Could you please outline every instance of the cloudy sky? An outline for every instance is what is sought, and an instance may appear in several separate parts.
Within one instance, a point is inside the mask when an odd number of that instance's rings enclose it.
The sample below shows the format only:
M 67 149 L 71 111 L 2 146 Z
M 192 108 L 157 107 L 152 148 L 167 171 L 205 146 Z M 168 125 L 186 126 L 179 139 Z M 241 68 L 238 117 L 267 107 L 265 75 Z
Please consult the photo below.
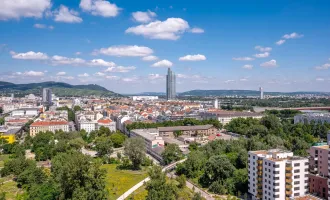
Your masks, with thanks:
M 250 89 L 257 90 L 260 85 L 267 91 L 330 91 L 330 75 L 330 2 L 326 0 L 270 0 L 266 1 L 256 0 L 206 0 L 202 1 L 192 0 L 142 0 L 138 1 L 124 0 L 9 0 L 0 0 L 0 80 L 17 83 L 40 82 L 49 80 L 67 82 L 73 84 L 98 84 L 118 93 L 151 92 L 165 92 L 165 76 L 168 66 L 177 74 L 177 91 L 181 92 L 193 89 Z

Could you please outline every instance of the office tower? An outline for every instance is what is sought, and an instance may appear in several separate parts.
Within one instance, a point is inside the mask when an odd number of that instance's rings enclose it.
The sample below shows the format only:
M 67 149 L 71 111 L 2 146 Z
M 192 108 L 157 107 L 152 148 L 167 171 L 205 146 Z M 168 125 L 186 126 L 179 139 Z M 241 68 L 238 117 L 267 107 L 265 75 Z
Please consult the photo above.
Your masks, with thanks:
M 215 99 L 214 102 L 214 108 L 217 109 L 219 108 L 219 104 L 218 99 Z
M 49 88 L 43 88 L 42 91 L 42 103 L 47 105 L 51 105 L 52 103 L 52 90 Z
M 308 159 L 306 158 L 294 156 L 292 152 L 278 149 L 270 149 L 272 150 L 249 151 L 248 156 L 248 191 L 252 200 L 262 199 L 273 200 L 281 200 L 292 199 L 306 195 L 308 191 Z
M 166 94 L 167 100 L 172 100 L 176 98 L 176 76 L 174 72 L 169 68 L 168 69 L 168 73 L 166 77 Z
M 260 99 L 264 99 L 263 90 L 263 88 L 261 87 L 259 88 L 260 94 Z

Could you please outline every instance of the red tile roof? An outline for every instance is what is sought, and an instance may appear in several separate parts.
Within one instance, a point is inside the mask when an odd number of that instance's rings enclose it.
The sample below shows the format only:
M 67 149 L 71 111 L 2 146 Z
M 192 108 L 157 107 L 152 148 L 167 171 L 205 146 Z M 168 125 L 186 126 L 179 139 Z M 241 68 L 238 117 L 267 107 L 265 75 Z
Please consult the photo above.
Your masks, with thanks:
M 47 126 L 62 125 L 68 125 L 68 122 L 64 121 L 39 121 L 32 123 L 31 126 Z
M 98 119 L 98 123 L 107 124 L 111 123 L 113 121 L 109 119 L 100 119 L 99 121 Z

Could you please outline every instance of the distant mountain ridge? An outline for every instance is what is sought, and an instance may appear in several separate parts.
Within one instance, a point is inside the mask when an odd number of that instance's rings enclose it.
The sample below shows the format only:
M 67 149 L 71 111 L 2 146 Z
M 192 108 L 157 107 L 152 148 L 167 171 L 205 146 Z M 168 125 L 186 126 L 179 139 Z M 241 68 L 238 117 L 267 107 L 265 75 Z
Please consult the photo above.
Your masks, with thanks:
M 67 83 L 59 82 L 53 82 L 53 81 L 37 83 L 17 84 L 6 82 L 0 81 L 0 93 L 12 93 L 20 95 L 25 95 L 30 93 L 40 95 L 41 89 L 44 88 L 52 88 L 53 93 L 58 96 L 89 96 L 93 95 L 98 96 L 120 96 L 120 95 L 111 91 L 110 91 L 103 87 L 95 84 L 81 85 L 72 85 Z
M 258 96 L 260 95 L 260 91 L 254 90 L 192 90 L 190 91 L 185 92 L 178 94 L 181 96 L 236 96 L 234 95 L 241 96 Z M 295 92 L 264 92 L 264 95 L 287 95 L 291 96 L 296 95 L 304 95 L 308 94 L 319 95 L 330 95 L 330 92 L 310 92 L 299 91 Z

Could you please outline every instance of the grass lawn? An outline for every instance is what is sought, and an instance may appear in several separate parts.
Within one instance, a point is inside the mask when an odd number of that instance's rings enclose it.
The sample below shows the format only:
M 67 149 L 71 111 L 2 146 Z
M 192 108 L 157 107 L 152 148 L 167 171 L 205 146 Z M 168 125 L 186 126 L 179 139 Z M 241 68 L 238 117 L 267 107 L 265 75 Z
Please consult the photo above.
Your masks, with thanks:
M 17 195 L 23 193 L 23 190 L 19 188 L 17 188 L 17 183 L 14 181 L 12 181 L 12 177 L 3 177 L 5 178 L 0 178 L 0 193 L 5 192 L 6 194 L 6 200 L 15 200 Z
M 146 170 L 137 171 L 127 170 L 116 170 L 117 164 L 106 164 L 101 167 L 104 169 L 106 169 L 107 173 L 106 182 L 106 186 L 109 192 L 109 199 L 111 200 L 116 199 L 125 192 L 136 184 L 143 180 L 144 179 L 148 176 Z
M 0 168 L 3 168 L 4 166 L 4 162 L 10 160 L 9 156 L 11 155 L 9 154 L 2 154 L 4 155 L 0 155 Z
M 141 187 L 132 193 L 126 200 L 142 200 L 146 199 L 146 197 L 148 193 L 145 187 L 146 186 L 143 186 Z

